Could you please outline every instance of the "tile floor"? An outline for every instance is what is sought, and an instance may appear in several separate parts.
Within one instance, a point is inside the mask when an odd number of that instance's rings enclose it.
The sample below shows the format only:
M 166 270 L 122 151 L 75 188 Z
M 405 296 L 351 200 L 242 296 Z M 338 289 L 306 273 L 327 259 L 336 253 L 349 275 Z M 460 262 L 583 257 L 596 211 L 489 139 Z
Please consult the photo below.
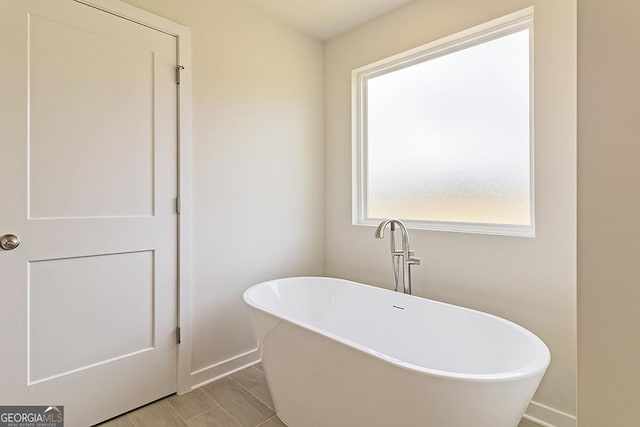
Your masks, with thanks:
M 194 391 L 181 396 L 173 395 L 103 423 L 98 427 L 260 427 L 287 427 L 276 416 L 262 367 L 259 363 Z M 540 427 L 523 419 L 518 427 Z

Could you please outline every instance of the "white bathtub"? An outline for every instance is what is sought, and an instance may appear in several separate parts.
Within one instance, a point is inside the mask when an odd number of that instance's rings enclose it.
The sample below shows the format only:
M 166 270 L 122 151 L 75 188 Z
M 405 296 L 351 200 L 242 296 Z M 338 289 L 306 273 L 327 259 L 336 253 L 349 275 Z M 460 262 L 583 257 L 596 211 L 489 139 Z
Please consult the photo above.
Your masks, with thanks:
M 251 308 L 253 325 L 262 355 L 263 366 L 278 416 L 290 427 L 450 427 L 516 427 L 550 362 L 550 354 L 545 344 L 531 332 L 507 320 L 481 312 L 340 279 L 304 277 L 276 280 L 255 285 L 245 292 L 244 299 Z

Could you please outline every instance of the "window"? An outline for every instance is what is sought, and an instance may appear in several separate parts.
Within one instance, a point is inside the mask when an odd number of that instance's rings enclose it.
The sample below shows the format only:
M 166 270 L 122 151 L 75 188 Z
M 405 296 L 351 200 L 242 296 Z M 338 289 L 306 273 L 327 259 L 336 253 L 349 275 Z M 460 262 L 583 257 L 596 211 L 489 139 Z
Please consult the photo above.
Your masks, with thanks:
M 527 9 L 353 71 L 353 114 L 354 224 L 375 224 L 383 218 L 400 218 L 413 228 L 524 236 L 534 236 L 532 84 L 532 50 L 533 8 Z

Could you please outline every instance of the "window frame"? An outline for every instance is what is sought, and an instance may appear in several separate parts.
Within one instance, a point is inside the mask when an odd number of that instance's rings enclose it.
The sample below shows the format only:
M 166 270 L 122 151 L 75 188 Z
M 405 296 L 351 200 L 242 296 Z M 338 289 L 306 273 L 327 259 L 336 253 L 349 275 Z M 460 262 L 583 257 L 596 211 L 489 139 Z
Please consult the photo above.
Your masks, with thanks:
M 474 27 L 356 69 L 352 71 L 352 224 L 370 226 L 378 224 L 383 218 L 373 218 L 368 216 L 367 207 L 367 178 L 368 174 L 367 155 L 367 83 L 369 79 L 418 64 L 426 61 L 493 40 L 527 29 L 529 30 L 529 169 L 530 225 L 421 220 L 402 219 L 408 228 L 417 229 L 484 234 L 529 237 L 535 237 L 534 126 L 534 7 L 532 6 Z

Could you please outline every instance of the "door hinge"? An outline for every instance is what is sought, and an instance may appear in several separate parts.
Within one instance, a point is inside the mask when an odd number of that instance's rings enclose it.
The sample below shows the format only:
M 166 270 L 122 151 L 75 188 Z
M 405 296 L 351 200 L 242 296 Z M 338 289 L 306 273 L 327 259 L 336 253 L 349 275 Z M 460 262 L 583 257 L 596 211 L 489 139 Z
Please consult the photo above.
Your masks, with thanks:
M 181 329 L 178 325 L 178 327 L 176 327 L 176 344 L 181 344 Z
M 180 85 L 181 81 L 181 71 L 184 70 L 184 66 L 179 65 L 177 66 L 176 67 L 176 84 Z
M 176 199 L 176 212 L 177 214 L 181 214 L 181 200 L 180 196 L 177 196 Z

